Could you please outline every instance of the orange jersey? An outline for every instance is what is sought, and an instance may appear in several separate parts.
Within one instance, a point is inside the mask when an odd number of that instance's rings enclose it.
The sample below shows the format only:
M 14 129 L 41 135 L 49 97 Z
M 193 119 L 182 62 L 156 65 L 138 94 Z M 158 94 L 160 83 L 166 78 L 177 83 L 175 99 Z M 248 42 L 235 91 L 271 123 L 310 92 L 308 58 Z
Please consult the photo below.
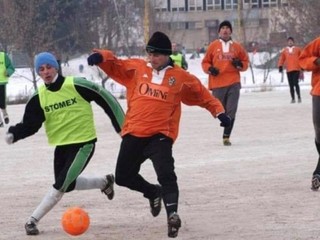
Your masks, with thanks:
M 299 63 L 301 68 L 307 71 L 312 71 L 312 77 L 311 84 L 312 88 L 311 90 L 311 94 L 316 96 L 320 96 L 320 66 L 315 64 L 315 60 L 320 57 L 320 37 L 318 37 L 318 38 L 309 43 L 302 51 L 299 58 Z
M 283 66 L 286 68 L 287 72 L 296 71 L 300 71 L 301 69 L 299 65 L 299 58 L 301 51 L 302 50 L 298 47 L 292 46 L 294 47 L 287 47 L 282 50 L 278 61 L 278 67 Z
M 224 109 L 220 101 L 211 95 L 210 93 L 195 76 L 187 72 L 178 66 L 169 66 L 159 72 L 153 69 L 149 63 L 142 59 L 118 59 L 111 51 L 94 49 L 95 52 L 99 52 L 103 57 L 103 62 L 98 65 L 106 74 L 119 83 L 125 86 L 127 90 L 127 111 L 123 128 L 122 135 L 129 134 L 139 137 L 148 137 L 158 133 L 161 133 L 175 140 L 178 135 L 181 112 L 181 102 L 190 105 L 197 105 L 207 109 L 214 117 L 219 113 L 224 112 Z M 161 80 L 157 83 L 151 82 L 156 78 Z
M 244 48 L 240 44 L 232 41 L 225 42 L 219 39 L 212 42 L 209 46 L 202 62 L 202 68 L 204 72 L 209 74 L 208 89 L 211 89 L 224 87 L 232 85 L 235 83 L 240 83 L 240 73 L 238 69 L 233 66 L 231 62 L 233 58 L 237 58 L 241 60 L 243 67 L 240 71 L 246 71 L 249 65 L 249 61 L 248 56 Z M 208 70 L 212 66 L 220 70 L 217 76 L 210 75 Z

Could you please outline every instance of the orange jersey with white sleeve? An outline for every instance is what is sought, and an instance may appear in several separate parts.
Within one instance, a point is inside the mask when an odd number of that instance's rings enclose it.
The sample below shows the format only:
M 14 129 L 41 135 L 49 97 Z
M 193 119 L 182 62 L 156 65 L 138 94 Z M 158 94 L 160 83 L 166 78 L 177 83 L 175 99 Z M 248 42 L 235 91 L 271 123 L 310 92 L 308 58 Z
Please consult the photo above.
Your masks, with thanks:
M 244 48 L 240 44 L 230 40 L 226 42 L 220 39 L 218 39 L 212 42 L 211 42 L 209 46 L 202 62 L 202 68 L 204 72 L 209 74 L 208 88 L 211 89 L 219 88 L 229 86 L 240 82 L 240 71 L 247 71 L 249 64 L 249 60 L 248 55 Z M 240 70 L 236 68 L 232 65 L 232 59 L 237 58 L 242 62 L 243 66 Z M 208 69 L 212 66 L 220 70 L 217 76 L 210 75 Z
M 299 63 L 299 58 L 301 51 L 302 50 L 298 47 L 294 46 L 290 47 L 288 46 L 281 51 L 280 56 L 278 62 L 278 67 L 283 66 L 286 68 L 287 72 L 296 71 L 300 71 L 301 69 Z
M 95 52 L 99 52 L 103 57 L 103 62 L 98 65 L 107 75 L 119 83 L 125 86 L 127 90 L 127 111 L 123 128 L 122 135 L 131 134 L 138 137 L 148 137 L 158 133 L 161 133 L 175 140 L 178 135 L 181 112 L 181 102 L 190 105 L 197 105 L 206 109 L 215 117 L 220 113 L 225 111 L 220 101 L 211 95 L 210 93 L 195 76 L 175 65 L 170 65 L 159 71 L 154 70 L 148 62 L 142 59 L 118 59 L 111 51 L 105 50 L 94 49 Z

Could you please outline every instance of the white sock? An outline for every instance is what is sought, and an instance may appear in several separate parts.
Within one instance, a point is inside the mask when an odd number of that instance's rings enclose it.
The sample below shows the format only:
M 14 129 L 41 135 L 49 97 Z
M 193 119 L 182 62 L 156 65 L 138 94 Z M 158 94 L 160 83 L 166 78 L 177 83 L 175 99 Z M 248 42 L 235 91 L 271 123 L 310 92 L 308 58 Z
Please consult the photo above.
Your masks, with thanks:
M 3 116 L 4 115 L 3 111 L 5 110 L 3 109 L 1 109 L 2 114 L 0 114 L 0 123 L 4 122 L 3 121 L 2 115 Z
M 76 180 L 75 190 L 82 190 L 97 189 L 101 189 L 105 188 L 107 182 L 106 181 L 105 177 L 92 177 L 78 176 Z
M 6 109 L 1 109 L 2 113 L 3 116 L 8 115 Z
M 49 191 L 44 197 L 41 202 L 34 211 L 29 219 L 29 221 L 32 221 L 36 223 L 41 220 L 41 218 L 47 214 L 60 200 L 62 197 L 64 193 L 59 191 L 52 187 Z M 36 221 L 36 222 L 34 221 L 35 219 Z

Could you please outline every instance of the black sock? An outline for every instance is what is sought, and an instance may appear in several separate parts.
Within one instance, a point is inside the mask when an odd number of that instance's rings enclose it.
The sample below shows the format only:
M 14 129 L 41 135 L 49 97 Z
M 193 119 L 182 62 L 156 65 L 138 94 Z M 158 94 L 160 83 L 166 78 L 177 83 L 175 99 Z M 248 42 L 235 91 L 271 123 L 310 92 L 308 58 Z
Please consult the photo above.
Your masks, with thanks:
M 163 200 L 166 210 L 168 218 L 171 212 L 177 212 L 178 208 L 178 202 L 179 194 L 177 193 L 168 193 L 170 194 L 163 195 Z
M 313 175 L 316 174 L 320 174 L 320 143 L 318 143 L 315 141 L 316 148 L 318 152 L 319 158 L 318 157 L 318 162 L 316 168 L 313 173 Z

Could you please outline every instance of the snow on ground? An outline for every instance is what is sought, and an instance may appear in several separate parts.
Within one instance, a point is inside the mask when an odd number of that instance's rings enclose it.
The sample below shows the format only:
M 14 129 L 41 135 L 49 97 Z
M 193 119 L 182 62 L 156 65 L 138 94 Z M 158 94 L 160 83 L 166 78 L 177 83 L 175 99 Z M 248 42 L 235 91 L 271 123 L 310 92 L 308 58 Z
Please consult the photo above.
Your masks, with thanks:
M 180 134 L 173 148 L 180 192 L 179 213 L 183 221 L 177 240 L 302 240 L 319 239 L 319 218 L 318 209 L 320 193 L 310 191 L 310 180 L 317 161 L 311 115 L 311 98 L 307 89 L 302 90 L 302 104 L 291 104 L 288 89 L 280 89 L 276 91 L 254 92 L 246 92 L 241 95 L 238 113 L 232 138 L 232 147 L 222 146 L 222 130 L 217 119 L 213 119 L 207 111 L 198 107 L 183 106 Z M 140 194 L 119 186 L 115 187 L 115 200 L 109 201 L 99 190 L 85 191 L 77 191 L 66 194 L 58 204 L 39 224 L 40 235 L 36 237 L 25 236 L 24 224 L 26 220 L 48 190 L 53 181 L 53 148 L 48 146 L 43 128 L 37 134 L 12 145 L 8 145 L 2 142 L 1 149 L 0 187 L 1 193 L 0 203 L 1 207 L 0 240 L 48 239 L 53 240 L 75 239 L 63 233 L 60 222 L 63 213 L 69 206 L 81 206 L 89 213 L 91 224 L 89 230 L 77 239 L 116 240 L 156 240 L 167 239 L 166 215 L 164 209 L 157 218 L 151 216 L 147 200 Z M 102 110 L 93 103 L 98 134 L 98 141 L 95 154 L 84 174 L 89 175 L 103 175 L 114 171 L 120 140 Z M 23 114 L 24 104 L 7 106 L 13 124 L 19 122 Z M 156 179 L 152 166 L 148 160 L 141 168 L 142 175 L 148 180 L 155 183 Z M 0 139 L 4 139 L 5 128 L 0 131 Z M 121 104 L 126 108 L 126 100 L 120 100 Z
M 317 161 L 311 116 L 310 73 L 306 73 L 305 81 L 301 83 L 302 87 L 302 103 L 290 104 L 290 97 L 286 79 L 281 83 L 281 75 L 274 68 L 266 84 L 261 83 L 262 70 L 254 69 L 257 83 L 252 84 L 249 70 L 242 74 L 242 89 L 236 123 L 232 137 L 232 147 L 222 146 L 222 130 L 218 120 L 212 118 L 209 113 L 198 107 L 183 106 L 180 134 L 173 148 L 180 191 L 179 213 L 182 220 L 182 226 L 177 239 L 188 240 L 300 240 L 319 239 L 319 215 L 317 209 L 320 193 L 310 191 L 310 180 Z M 153 218 L 149 212 L 148 201 L 140 194 L 116 185 L 115 199 L 110 201 L 98 191 L 77 191 L 66 194 L 58 204 L 39 224 L 40 234 L 36 239 L 66 240 L 75 238 L 66 235 L 61 228 L 60 220 L 63 213 L 69 206 L 81 206 L 89 213 L 91 224 L 89 230 L 77 239 L 118 240 L 127 239 L 152 240 L 167 239 L 166 218 L 164 208 L 157 218 Z M 37 134 L 10 146 L 3 142 L 0 153 L 2 164 L 0 169 L 1 193 L 0 203 L 1 207 L 0 240 L 13 239 L 21 240 L 34 238 L 25 235 L 24 224 L 26 220 L 48 190 L 53 181 L 53 148 L 48 146 L 43 128 Z M 105 116 L 102 110 L 93 104 L 98 134 L 98 141 L 95 154 L 84 175 L 103 175 L 114 171 L 121 138 L 113 131 L 110 121 Z M 97 68 L 87 66 L 85 57 L 69 61 L 70 67 L 62 65 L 64 74 L 83 76 L 98 82 L 96 75 Z M 21 74 L 12 77 L 8 86 L 8 95 L 32 92 L 32 87 L 24 78 L 28 74 L 27 70 L 18 69 L 16 74 Z M 25 104 L 7 106 L 12 125 L 21 120 Z M 191 72 L 195 74 L 205 83 L 207 77 L 201 70 L 200 65 L 201 59 L 188 60 Z M 152 166 L 148 160 L 141 168 L 142 175 L 148 180 L 155 183 L 156 179 Z M 111 85 L 112 81 L 108 81 L 108 88 L 113 88 L 115 94 L 122 89 L 117 85 Z M 4 139 L 7 126 L 0 131 L 0 139 Z M 79 64 L 85 65 L 83 74 L 79 73 Z M 119 100 L 125 109 L 127 100 Z

